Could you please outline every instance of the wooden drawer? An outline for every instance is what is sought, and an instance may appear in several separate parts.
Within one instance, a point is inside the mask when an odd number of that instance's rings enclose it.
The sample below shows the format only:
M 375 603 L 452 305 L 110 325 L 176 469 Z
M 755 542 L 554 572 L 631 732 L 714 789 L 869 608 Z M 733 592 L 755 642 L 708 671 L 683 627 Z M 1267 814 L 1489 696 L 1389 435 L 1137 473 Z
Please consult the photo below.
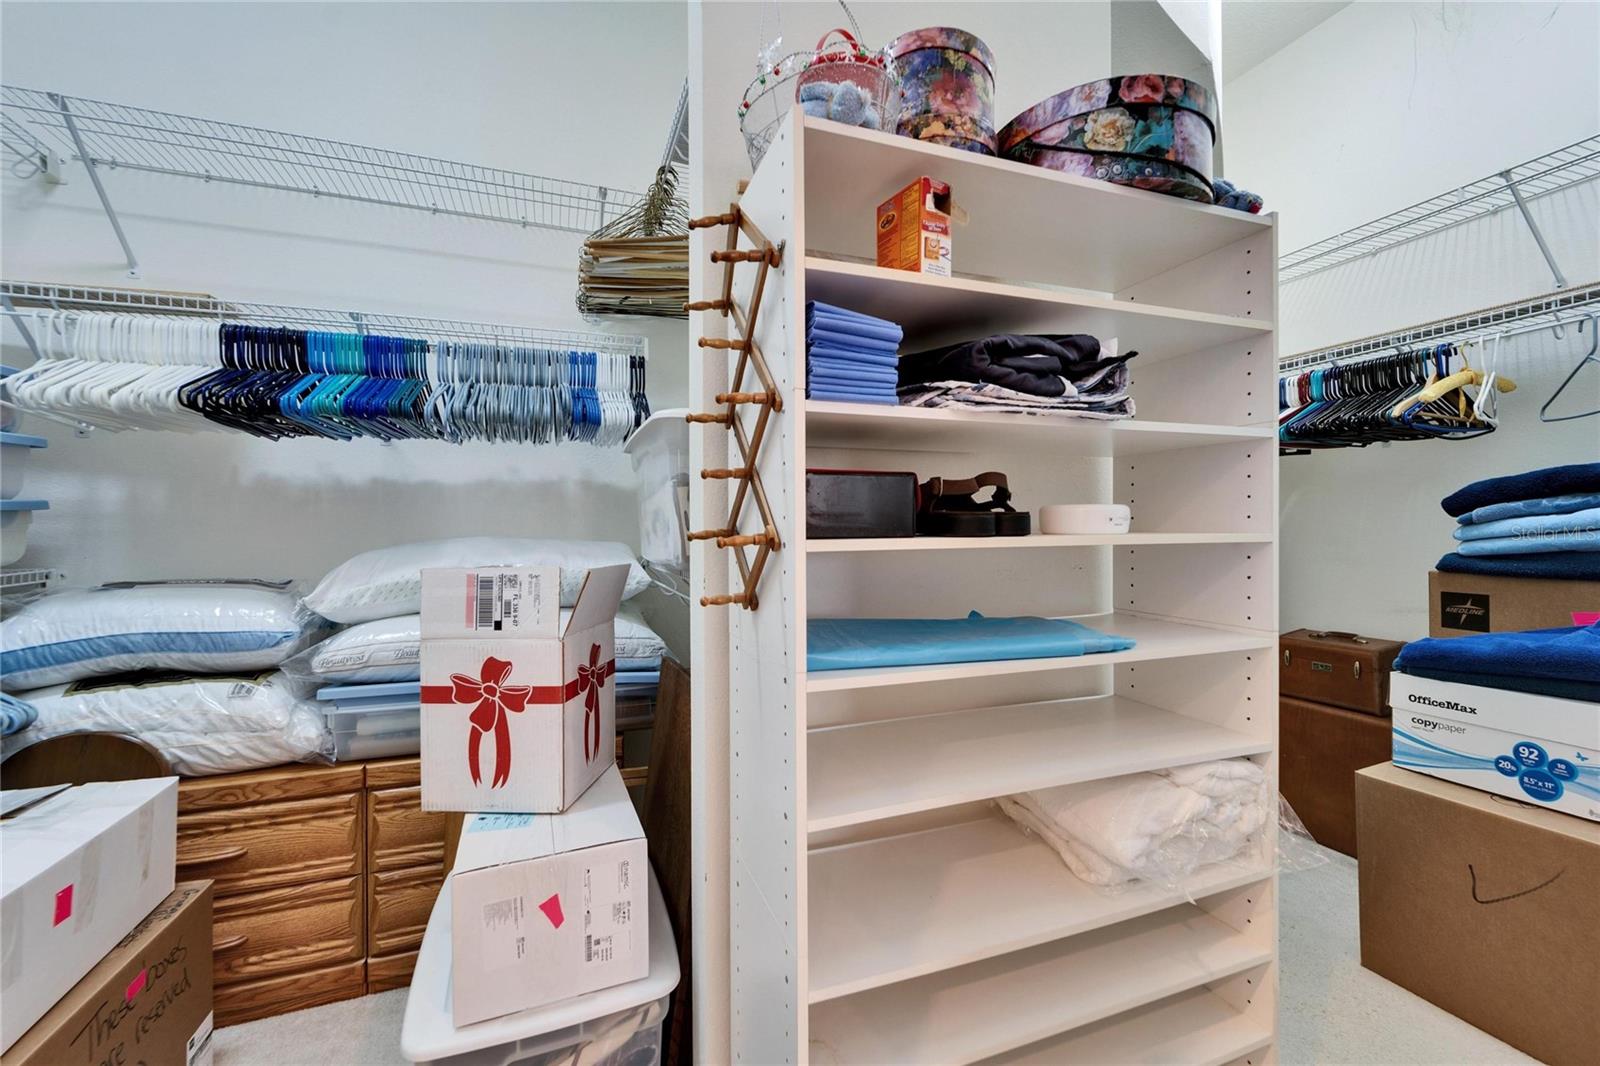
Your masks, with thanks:
M 367 993 L 372 994 L 409 986 L 419 953 L 414 950 L 393 955 L 369 958 L 367 962 Z
M 445 826 L 448 816 L 445 812 L 423 812 L 420 807 L 420 786 L 371 790 L 367 791 L 367 871 L 373 873 L 407 869 L 424 865 L 443 868 Z
M 387 955 L 419 948 L 435 901 L 443 882 L 442 864 L 436 864 L 404 870 L 376 873 L 368 876 L 368 908 L 366 952 L 369 956 Z
M 177 866 L 179 879 L 211 878 L 218 900 L 228 895 L 361 874 L 363 870 L 364 819 L 361 810 L 361 791 L 341 795 L 231 808 L 201 809 L 182 814 L 178 817 Z
M 181 780 L 179 787 L 178 810 L 180 815 L 198 811 L 228 808 L 250 808 L 262 803 L 286 800 L 322 798 L 344 793 L 360 792 L 364 786 L 365 774 L 362 763 L 327 766 L 307 764 Z
M 214 980 L 219 989 L 225 985 L 252 979 L 302 973 L 340 963 L 361 961 L 365 957 L 363 877 L 353 876 L 340 879 L 233 895 L 216 900 L 214 912 Z
M 311 970 L 291 975 L 239 982 L 216 987 L 214 994 L 215 1026 L 222 1027 L 360 996 L 365 992 L 365 961 L 358 961 Z M 311 1048 L 282 1048 L 279 1057 L 282 1062 L 315 1061 L 317 1057 Z

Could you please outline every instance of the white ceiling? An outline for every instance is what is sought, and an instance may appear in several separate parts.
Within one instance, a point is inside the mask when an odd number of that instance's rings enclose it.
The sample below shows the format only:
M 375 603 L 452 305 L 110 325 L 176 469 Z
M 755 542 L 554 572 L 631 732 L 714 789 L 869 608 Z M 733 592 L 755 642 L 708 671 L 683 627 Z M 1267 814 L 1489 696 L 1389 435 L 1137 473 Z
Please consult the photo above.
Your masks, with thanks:
M 1326 2 L 1322 0 L 1222 0 L 1222 51 L 1224 84 L 1259 64 L 1348 5 L 1349 0 Z

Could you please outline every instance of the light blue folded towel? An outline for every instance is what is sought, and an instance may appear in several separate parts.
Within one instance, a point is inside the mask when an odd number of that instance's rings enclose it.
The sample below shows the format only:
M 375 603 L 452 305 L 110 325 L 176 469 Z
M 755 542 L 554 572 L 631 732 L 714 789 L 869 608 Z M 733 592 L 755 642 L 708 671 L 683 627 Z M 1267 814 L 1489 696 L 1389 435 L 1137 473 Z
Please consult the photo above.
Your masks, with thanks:
M 809 369 L 809 381 L 830 380 L 843 383 L 880 384 L 892 390 L 896 388 L 899 376 L 892 370 L 850 367 L 833 364 L 823 364 L 813 363 Z
M 1518 536 L 1462 541 L 1458 547 L 1458 553 L 1464 556 L 1501 556 L 1556 552 L 1600 552 L 1600 529 L 1569 531 L 1532 536 Z
M 808 352 L 808 359 L 816 359 L 831 360 L 842 364 L 869 366 L 884 370 L 898 371 L 899 359 L 891 353 L 871 353 L 831 347 L 812 347 Z
M 807 392 L 808 398 L 820 400 L 878 404 L 879 405 L 898 405 L 898 399 L 894 391 L 877 392 L 838 388 L 825 385 L 809 386 Z
M 813 347 L 821 346 L 861 352 L 868 352 L 893 355 L 898 351 L 900 344 L 899 338 L 877 337 L 824 328 L 820 325 L 807 330 L 807 342 Z
M 1479 524 L 1460 526 L 1453 533 L 1455 539 L 1466 542 L 1505 537 L 1527 538 L 1553 534 L 1569 534 L 1576 531 L 1600 530 L 1600 507 L 1563 514 L 1541 514 L 1515 518 L 1508 518 Z
M 1536 515 L 1558 515 L 1600 508 L 1600 493 L 1579 493 L 1559 496 L 1538 498 L 1486 505 L 1460 516 L 1458 520 L 1462 525 L 1479 525 L 1503 520 Z
M 1032 617 L 986 617 L 975 611 L 960 619 L 810 619 L 807 624 L 807 670 L 816 671 L 1062 657 L 1120 651 L 1134 647 L 1133 639 L 1100 632 L 1073 620 Z

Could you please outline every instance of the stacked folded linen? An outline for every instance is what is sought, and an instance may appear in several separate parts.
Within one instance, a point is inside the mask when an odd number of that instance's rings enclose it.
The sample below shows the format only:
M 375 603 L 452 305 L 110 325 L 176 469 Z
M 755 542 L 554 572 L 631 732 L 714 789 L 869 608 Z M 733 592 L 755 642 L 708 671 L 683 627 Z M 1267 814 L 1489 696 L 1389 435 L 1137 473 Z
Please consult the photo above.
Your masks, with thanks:
M 1117 356 L 1115 338 L 1104 342 L 1087 335 L 1030 335 L 999 334 L 910 355 L 901 360 L 899 397 L 902 405 L 929 407 L 969 406 L 985 410 L 1037 414 L 1057 413 L 1102 420 L 1131 418 L 1134 413 L 1126 362 L 1138 353 Z
M 1229 860 L 1243 851 L 1271 817 L 1270 795 L 1262 768 L 1246 759 L 1229 759 L 1070 785 L 1003 797 L 997 802 L 1005 813 L 1053 847 L 1076 876 L 1094 885 L 1113 885 L 1133 880 L 1150 880 L 1165 884 L 1177 884 L 1202 865 Z
M 1026 617 L 986 617 L 975 611 L 961 619 L 917 619 L 815 618 L 807 621 L 807 671 L 876 668 L 1075 656 L 1123 651 L 1135 647 L 1133 639 L 1101 632 L 1069 619 Z
M 1394 669 L 1405 674 L 1436 680 L 1600 703 L 1600 623 L 1587 626 L 1423 639 L 1407 644 L 1395 660 Z
M 1600 462 L 1548 468 L 1473 483 L 1444 499 L 1440 506 L 1459 522 L 1453 535 L 1459 543 L 1457 551 L 1439 560 L 1440 571 L 1578 579 L 1600 577 Z
M 807 396 L 814 399 L 885 404 L 895 404 L 898 379 L 898 350 L 903 334 L 902 328 L 893 322 L 815 301 L 807 303 L 806 333 L 807 349 Z

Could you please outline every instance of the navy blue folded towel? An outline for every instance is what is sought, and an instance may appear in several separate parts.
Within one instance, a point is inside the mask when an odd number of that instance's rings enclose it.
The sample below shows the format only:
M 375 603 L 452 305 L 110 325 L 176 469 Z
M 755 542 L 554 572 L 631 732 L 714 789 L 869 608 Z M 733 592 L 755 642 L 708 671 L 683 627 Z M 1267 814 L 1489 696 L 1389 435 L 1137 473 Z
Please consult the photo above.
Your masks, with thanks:
M 1571 494 L 1600 492 L 1600 462 L 1553 467 L 1478 481 L 1464 487 L 1441 501 L 1442 509 L 1453 518 L 1487 505 Z
M 1501 556 L 1467 556 L 1452 552 L 1442 557 L 1436 565 L 1438 571 L 1487 576 L 1506 576 L 1576 580 L 1600 580 L 1600 552 L 1549 552 L 1532 554 Z
M 1538 679 L 1593 683 L 1600 675 L 1600 622 L 1589 626 L 1480 634 L 1448 638 L 1427 638 L 1407 644 L 1396 658 L 1393 669 L 1406 673 L 1415 668 L 1500 678 L 1504 682 L 1519 679 Z
M 1544 678 L 1507 677 L 1471 672 L 1425 669 L 1413 665 L 1406 670 L 1407 675 L 1443 682 L 1506 690 L 1596 703 L 1600 703 L 1600 679 L 1589 681 L 1574 681 Z

